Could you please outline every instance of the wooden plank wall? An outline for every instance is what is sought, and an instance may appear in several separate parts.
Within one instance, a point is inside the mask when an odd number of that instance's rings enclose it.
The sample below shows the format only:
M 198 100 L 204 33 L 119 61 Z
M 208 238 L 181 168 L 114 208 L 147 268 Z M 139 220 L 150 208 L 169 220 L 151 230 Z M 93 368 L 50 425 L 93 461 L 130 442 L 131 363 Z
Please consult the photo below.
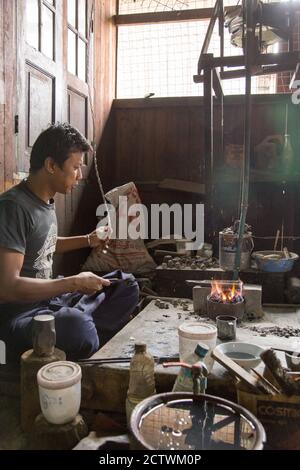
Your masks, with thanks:
M 4 36 L 3 11 L 3 0 L 0 0 L 0 49 L 1 47 L 0 54 L 0 192 L 2 192 L 4 188 L 4 127 L 5 121 L 4 123 L 5 115 L 5 89 L 4 66 L 3 49 L 4 39 L 3 41 Z

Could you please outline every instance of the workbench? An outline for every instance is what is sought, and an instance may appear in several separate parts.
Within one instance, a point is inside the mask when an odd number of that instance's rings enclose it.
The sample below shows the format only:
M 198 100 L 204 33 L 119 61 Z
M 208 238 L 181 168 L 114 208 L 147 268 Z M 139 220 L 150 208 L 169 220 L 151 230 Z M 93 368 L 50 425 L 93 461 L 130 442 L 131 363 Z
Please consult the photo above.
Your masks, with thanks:
M 186 320 L 195 319 L 214 324 L 212 320 L 194 314 L 191 300 L 185 300 L 189 310 L 184 311 L 181 306 L 174 307 L 170 302 L 168 309 L 159 309 L 153 300 L 146 308 L 129 323 L 113 338 L 91 358 L 94 359 L 106 359 L 114 357 L 129 357 L 133 356 L 135 342 L 142 341 L 146 343 L 148 351 L 154 356 L 158 357 L 165 356 L 170 357 L 179 355 L 179 343 L 177 331 L 178 326 Z M 82 407 L 86 408 L 112 412 L 125 412 L 125 402 L 129 378 L 129 362 L 100 365 L 82 365 L 83 373 Z M 288 307 L 272 308 L 265 311 L 264 319 L 250 322 L 243 322 L 237 329 L 236 341 L 252 342 L 265 347 L 275 347 L 285 349 L 300 350 L 300 337 L 281 337 L 269 335 L 264 337 L 251 330 L 252 326 L 269 327 L 275 326 L 300 328 L 300 307 L 292 309 Z M 215 362 L 212 372 L 208 379 L 208 393 L 236 401 L 235 390 L 232 378 L 224 368 Z M 156 385 L 157 393 L 171 391 L 179 368 L 171 368 L 165 369 L 160 365 L 156 365 Z M 262 372 L 263 363 L 256 369 Z

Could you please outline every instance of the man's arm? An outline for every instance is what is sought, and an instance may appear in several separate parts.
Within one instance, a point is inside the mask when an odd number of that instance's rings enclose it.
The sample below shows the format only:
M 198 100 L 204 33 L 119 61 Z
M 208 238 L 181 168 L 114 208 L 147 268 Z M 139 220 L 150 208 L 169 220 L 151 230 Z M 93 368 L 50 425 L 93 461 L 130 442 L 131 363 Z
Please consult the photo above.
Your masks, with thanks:
M 106 240 L 104 236 L 103 240 L 99 238 L 96 230 L 88 235 L 71 237 L 66 238 L 58 237 L 56 247 L 56 253 L 63 253 L 73 251 L 80 249 L 89 247 L 91 248 L 95 248 L 99 246 L 103 246 Z
M 69 292 L 77 292 L 90 295 L 100 291 L 105 286 L 110 285 L 110 281 L 97 276 L 92 273 L 85 272 L 74 276 L 60 279 L 50 279 L 48 280 L 20 277 L 20 273 L 23 265 L 24 255 L 16 251 L 3 248 L 0 248 L 0 302 L 32 303 L 48 299 Z
M 66 238 L 60 237 L 57 238 L 56 251 L 56 253 L 64 253 L 77 250 L 79 249 L 86 248 L 90 246 L 89 242 L 88 235 L 84 235 L 86 236 L 80 236 L 70 237 Z

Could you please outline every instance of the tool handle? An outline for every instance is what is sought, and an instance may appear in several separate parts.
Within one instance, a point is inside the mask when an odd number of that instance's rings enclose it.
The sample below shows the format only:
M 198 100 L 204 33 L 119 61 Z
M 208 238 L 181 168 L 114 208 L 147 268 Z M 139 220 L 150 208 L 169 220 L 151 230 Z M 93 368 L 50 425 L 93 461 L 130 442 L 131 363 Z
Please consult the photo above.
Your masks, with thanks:
M 192 366 L 186 363 L 182 362 L 165 362 L 162 364 L 164 368 L 173 367 L 184 367 L 190 369 L 192 369 Z

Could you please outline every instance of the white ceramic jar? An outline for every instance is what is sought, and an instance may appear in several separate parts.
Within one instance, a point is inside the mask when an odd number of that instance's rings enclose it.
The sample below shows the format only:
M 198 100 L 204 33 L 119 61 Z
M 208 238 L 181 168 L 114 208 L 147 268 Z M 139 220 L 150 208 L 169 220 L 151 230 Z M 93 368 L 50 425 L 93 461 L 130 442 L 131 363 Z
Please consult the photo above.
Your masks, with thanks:
M 40 404 L 43 415 L 48 422 L 54 424 L 65 424 L 72 421 L 79 412 L 81 400 L 81 380 L 82 374 L 80 366 L 75 363 L 67 361 L 60 361 L 47 364 L 38 371 L 37 378 L 39 389 Z
M 212 350 L 216 345 L 217 335 L 217 328 L 213 325 L 206 323 L 193 320 L 186 321 L 178 327 L 179 343 L 179 350 L 180 360 L 183 361 L 190 355 L 193 353 L 196 347 L 199 342 L 204 343 Z

